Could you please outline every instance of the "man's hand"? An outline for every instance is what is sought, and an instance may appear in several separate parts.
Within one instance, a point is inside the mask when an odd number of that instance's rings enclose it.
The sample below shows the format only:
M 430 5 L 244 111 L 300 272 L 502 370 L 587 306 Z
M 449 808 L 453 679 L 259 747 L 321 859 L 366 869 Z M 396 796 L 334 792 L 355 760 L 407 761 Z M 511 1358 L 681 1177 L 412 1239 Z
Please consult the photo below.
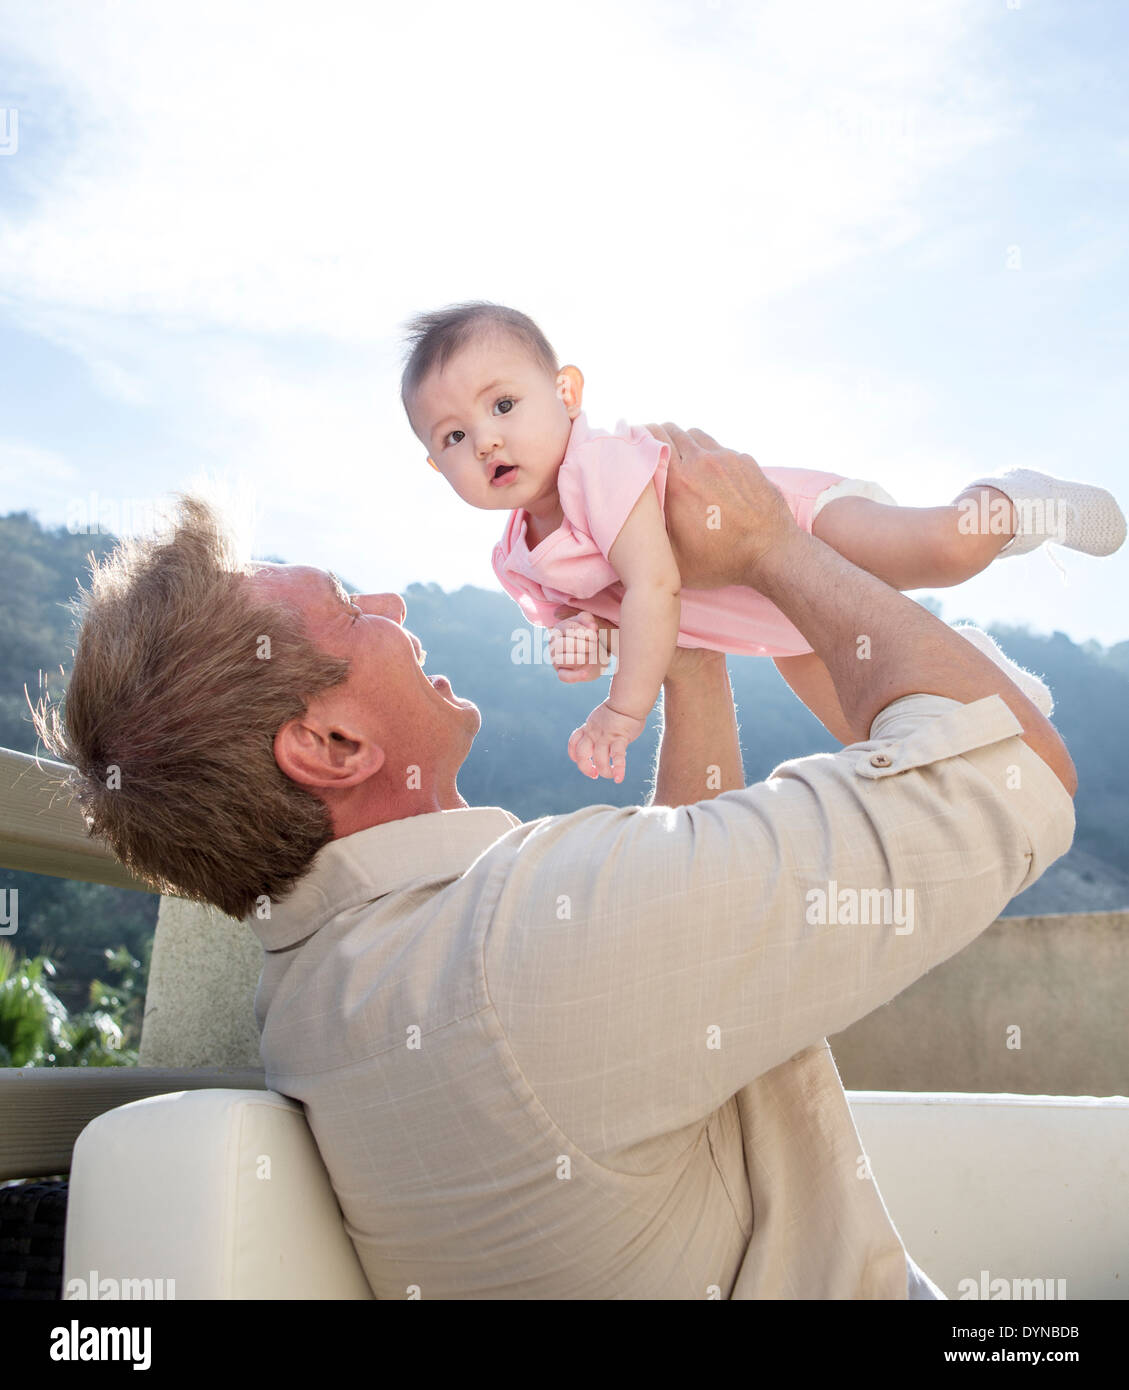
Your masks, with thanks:
M 798 528 L 780 491 L 766 479 L 753 457 L 726 449 L 701 430 L 686 432 L 668 421 L 664 426 L 648 425 L 649 433 L 671 448 L 664 501 L 667 530 L 685 588 L 712 588 L 745 584 L 765 553 Z
M 622 782 L 625 774 L 626 746 L 643 732 L 647 721 L 616 712 L 605 701 L 592 712 L 583 726 L 575 730 L 569 740 L 569 755 L 584 774 L 593 779 L 601 775 L 613 779 L 617 784 Z

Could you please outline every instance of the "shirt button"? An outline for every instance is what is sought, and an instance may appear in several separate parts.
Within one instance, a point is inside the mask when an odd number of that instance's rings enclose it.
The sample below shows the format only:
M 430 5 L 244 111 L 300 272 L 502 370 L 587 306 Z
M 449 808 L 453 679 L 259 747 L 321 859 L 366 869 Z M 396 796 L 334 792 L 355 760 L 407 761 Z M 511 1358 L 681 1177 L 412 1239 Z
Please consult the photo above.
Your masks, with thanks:
M 876 753 L 871 756 L 870 761 L 871 765 L 878 768 L 882 768 L 890 766 L 892 762 L 891 758 L 888 754 L 882 753 Z

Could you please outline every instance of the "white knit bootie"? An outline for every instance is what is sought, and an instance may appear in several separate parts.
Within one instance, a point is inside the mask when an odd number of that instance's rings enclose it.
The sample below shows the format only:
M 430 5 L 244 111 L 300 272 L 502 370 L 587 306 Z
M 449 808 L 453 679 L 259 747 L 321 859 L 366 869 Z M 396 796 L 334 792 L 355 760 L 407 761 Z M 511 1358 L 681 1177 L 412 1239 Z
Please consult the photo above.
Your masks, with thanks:
M 1005 494 L 1014 505 L 1016 524 L 1015 533 L 996 558 L 1026 554 L 1048 541 L 1094 556 L 1105 557 L 1117 551 L 1126 539 L 1126 520 L 1114 497 L 1103 488 L 1071 480 L 1063 480 L 1029 469 L 1011 469 L 998 476 L 977 479 L 967 487 L 990 486 Z M 971 498 L 957 504 L 967 510 L 968 530 L 1000 531 L 1002 526 L 989 500 L 982 497 L 978 507 L 973 507 Z
M 1048 718 L 1053 714 L 1054 702 L 1048 686 L 1037 676 L 1021 667 L 1007 656 L 988 633 L 972 625 L 954 625 L 953 629 L 970 642 L 998 665 L 1029 700 Z

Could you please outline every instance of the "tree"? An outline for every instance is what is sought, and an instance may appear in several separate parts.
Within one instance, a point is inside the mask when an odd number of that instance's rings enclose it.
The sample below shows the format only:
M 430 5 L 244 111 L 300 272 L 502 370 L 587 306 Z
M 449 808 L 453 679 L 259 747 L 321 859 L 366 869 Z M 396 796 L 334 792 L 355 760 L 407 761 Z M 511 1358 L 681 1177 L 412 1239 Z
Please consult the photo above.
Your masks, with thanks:
M 56 969 L 48 957 L 19 958 L 9 944 L 0 942 L 0 1066 L 116 1066 L 137 1064 L 137 1050 L 129 1044 L 139 1035 L 139 1018 L 144 999 L 144 985 L 139 962 L 123 951 L 105 953 L 111 972 L 123 977 L 117 986 L 109 988 L 97 980 L 91 984 L 89 1009 L 72 1018 L 50 985 Z

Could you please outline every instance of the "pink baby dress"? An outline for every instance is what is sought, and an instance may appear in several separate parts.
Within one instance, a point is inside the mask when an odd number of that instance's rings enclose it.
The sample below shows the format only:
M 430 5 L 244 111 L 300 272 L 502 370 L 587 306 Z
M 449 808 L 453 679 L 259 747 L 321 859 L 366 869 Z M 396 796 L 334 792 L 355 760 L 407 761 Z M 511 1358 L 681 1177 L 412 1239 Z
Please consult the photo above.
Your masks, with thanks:
M 493 563 L 497 578 L 532 623 L 553 627 L 556 607 L 567 604 L 619 622 L 623 585 L 606 557 L 645 486 L 652 484 L 664 505 L 669 448 L 642 428 L 619 423 L 613 432 L 590 429 L 582 412 L 575 418 L 557 484 L 564 519 L 560 527 L 530 551 L 526 543 L 527 516 L 523 508 L 510 512 L 502 541 L 494 548 Z M 678 646 L 783 658 L 812 651 L 795 626 L 766 598 L 746 586 L 702 590 L 682 588 Z M 876 485 L 830 473 L 804 469 L 766 468 L 761 471 L 782 492 L 799 526 L 810 533 L 816 504 L 833 488 L 835 495 L 861 495 L 889 503 L 893 500 Z

